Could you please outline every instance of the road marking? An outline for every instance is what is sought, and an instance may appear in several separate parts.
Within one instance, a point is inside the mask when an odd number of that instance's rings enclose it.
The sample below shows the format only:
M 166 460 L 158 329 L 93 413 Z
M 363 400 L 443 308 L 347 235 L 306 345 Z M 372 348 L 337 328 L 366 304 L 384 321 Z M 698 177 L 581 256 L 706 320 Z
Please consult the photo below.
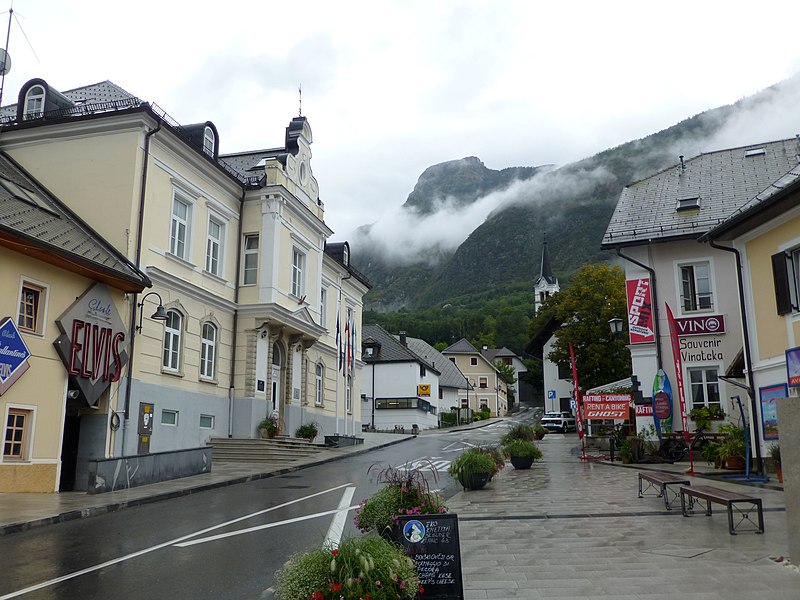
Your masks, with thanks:
M 349 506 L 356 489 L 355 487 L 348 487 L 343 494 L 339 504 L 339 508 L 336 512 L 323 543 L 323 548 L 338 548 L 344 529 L 348 512 L 356 507 Z
M 334 491 L 353 485 L 352 483 L 347 483 L 332 488 L 253 513 L 171 540 L 112 560 L 65 575 L 1 596 L 0 600 L 9 600 L 80 576 L 147 554 L 192 538 L 230 525 L 263 514 Z

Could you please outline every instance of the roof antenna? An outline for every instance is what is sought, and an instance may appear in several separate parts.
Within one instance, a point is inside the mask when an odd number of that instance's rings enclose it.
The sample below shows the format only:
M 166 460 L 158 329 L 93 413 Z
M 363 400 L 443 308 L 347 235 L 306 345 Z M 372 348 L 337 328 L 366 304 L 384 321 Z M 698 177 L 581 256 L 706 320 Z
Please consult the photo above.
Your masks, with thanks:
M 9 10 L 9 17 L 8 22 L 6 43 L 1 55 L 0 56 L 0 71 L 2 75 L 0 78 L 0 106 L 2 106 L 2 99 L 5 77 L 10 70 L 11 64 L 10 56 L 8 54 L 8 50 L 10 38 L 10 31 L 13 14 L 13 1 L 12 6 Z
M 300 84 L 298 88 L 299 96 L 299 116 L 302 117 L 302 85 Z

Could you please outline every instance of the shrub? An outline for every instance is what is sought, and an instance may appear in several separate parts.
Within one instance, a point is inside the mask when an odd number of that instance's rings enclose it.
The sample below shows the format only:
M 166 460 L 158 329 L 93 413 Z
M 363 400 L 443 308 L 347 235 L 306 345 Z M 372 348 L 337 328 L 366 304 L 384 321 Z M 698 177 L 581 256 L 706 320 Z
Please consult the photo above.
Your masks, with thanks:
M 385 598 L 412 599 L 420 589 L 416 568 L 412 560 L 405 555 L 403 549 L 377 536 L 368 535 L 360 538 L 344 538 L 337 549 L 317 549 L 292 556 L 276 574 L 277 583 L 276 597 L 282 600 L 318 600 L 335 599 L 356 600 L 368 597 Z
M 508 432 L 504 434 L 500 437 L 500 444 L 504 446 L 513 440 L 520 440 L 535 441 L 535 431 L 533 426 L 525 424 L 516 424 L 510 428 Z M 544 429 L 541 425 L 538 426 Z
M 373 530 L 381 533 L 395 524 L 400 515 L 447 513 L 447 508 L 440 493 L 431 491 L 424 475 L 420 469 L 399 470 L 389 466 L 378 474 L 378 483 L 383 482 L 387 484 L 370 497 L 362 501 L 355 512 L 354 523 L 361 531 Z M 433 470 L 434 478 L 438 477 Z
M 258 429 L 266 432 L 268 435 L 273 436 L 277 434 L 280 431 L 278 419 L 274 417 L 267 417 L 258 424 Z
M 450 465 L 448 471 L 454 478 L 458 479 L 460 475 L 468 476 L 473 473 L 485 473 L 494 474 L 499 471 L 505 463 L 505 459 L 497 448 L 490 449 L 490 447 L 469 448 L 458 455 Z M 494 454 L 500 454 L 501 467 L 498 467 L 498 459 Z
M 317 436 L 319 432 L 318 425 L 314 422 L 311 422 L 300 425 L 295 432 L 295 437 L 300 438 L 312 440 Z
M 536 444 L 531 441 L 522 439 L 513 439 L 502 446 L 506 455 L 510 457 L 531 458 L 538 460 L 542 458 L 543 454 L 541 450 Z

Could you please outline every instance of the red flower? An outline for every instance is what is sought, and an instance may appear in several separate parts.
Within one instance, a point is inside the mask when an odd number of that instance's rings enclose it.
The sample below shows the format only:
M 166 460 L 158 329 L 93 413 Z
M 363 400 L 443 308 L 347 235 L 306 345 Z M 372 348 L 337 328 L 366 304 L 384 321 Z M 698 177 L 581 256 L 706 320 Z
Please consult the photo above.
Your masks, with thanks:
M 324 600 L 324 596 L 321 592 L 317 591 L 315 591 L 312 595 L 312 600 Z
M 333 591 L 338 591 L 342 589 L 342 584 L 338 584 L 333 582 L 330 582 L 330 589 Z
M 333 549 L 331 552 L 334 557 L 338 556 L 339 552 L 339 550 L 337 549 Z
M 419 593 L 422 594 L 424 593 L 424 589 L 423 586 L 420 585 L 419 588 Z

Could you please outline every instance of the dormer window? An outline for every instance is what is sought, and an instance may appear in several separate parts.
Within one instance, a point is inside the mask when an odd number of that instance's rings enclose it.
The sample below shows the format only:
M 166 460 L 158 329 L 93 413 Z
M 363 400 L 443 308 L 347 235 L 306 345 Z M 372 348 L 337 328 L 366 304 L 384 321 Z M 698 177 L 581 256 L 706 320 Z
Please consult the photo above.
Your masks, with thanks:
M 213 131 L 210 127 L 206 126 L 204 130 L 203 149 L 206 154 L 212 157 L 214 156 L 215 140 L 215 136 Z
M 346 243 L 343 247 L 342 262 L 344 266 L 349 266 L 349 248 L 347 244 Z
M 44 87 L 40 85 L 33 85 L 27 92 L 25 96 L 24 113 L 24 119 L 31 119 L 43 116 L 45 93 Z
M 752 148 L 745 150 L 744 155 L 746 157 L 751 157 L 765 155 L 767 150 L 763 147 L 759 147 L 757 148 Z
M 686 198 L 678 199 L 678 203 L 676 209 L 678 212 L 682 211 L 691 210 L 695 210 L 700 208 L 700 197 L 688 197 Z

